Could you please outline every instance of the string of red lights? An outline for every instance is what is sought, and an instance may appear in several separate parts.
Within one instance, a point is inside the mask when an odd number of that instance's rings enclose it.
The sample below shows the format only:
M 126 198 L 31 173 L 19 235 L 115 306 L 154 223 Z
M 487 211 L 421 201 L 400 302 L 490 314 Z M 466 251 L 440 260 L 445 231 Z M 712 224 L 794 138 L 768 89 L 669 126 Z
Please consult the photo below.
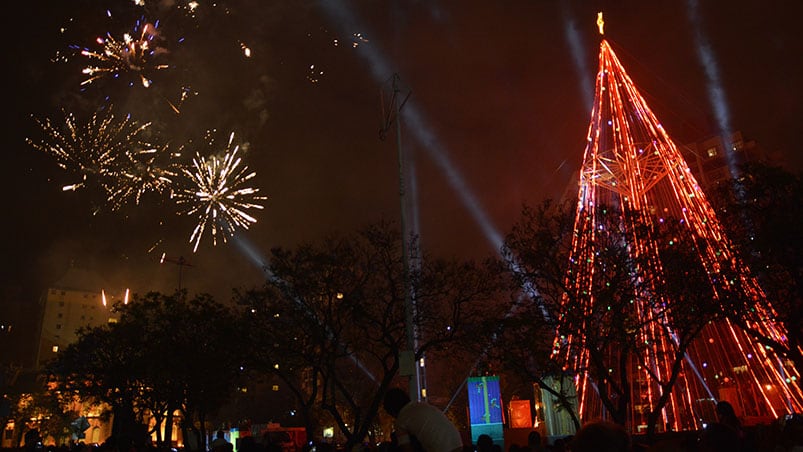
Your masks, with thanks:
M 611 238 L 604 208 L 618 208 L 628 251 L 636 264 L 631 270 L 639 282 L 630 305 L 631 312 L 620 313 L 639 320 L 640 327 L 634 330 L 642 346 L 625 358 L 627 376 L 617 381 L 628 382 L 630 409 L 627 421 L 632 432 L 646 427 L 646 414 L 654 410 L 662 396 L 667 399 L 656 424 L 660 429 L 689 430 L 702 428 L 717 400 L 729 400 L 743 417 L 773 418 L 803 409 L 798 370 L 726 318 L 707 323 L 678 360 L 679 334 L 665 318 L 676 300 L 654 298 L 662 292 L 653 289 L 665 279 L 667 270 L 652 237 L 638 232 L 639 225 L 674 221 L 696 239 L 672 238 L 678 245 L 693 247 L 710 279 L 715 300 L 721 300 L 723 288 L 737 290 L 754 304 L 747 316 L 752 329 L 777 342 L 785 342 L 783 327 L 770 319 L 776 318 L 772 305 L 731 248 L 717 217 L 678 149 L 647 104 L 606 40 L 601 40 L 595 96 L 582 167 L 569 276 L 566 281 L 572 293 L 565 296 L 564 307 L 586 313 L 585 325 L 556 335 L 554 353 L 576 376 L 579 414 L 584 421 L 606 416 L 598 391 L 611 391 L 612 383 L 592 374 L 587 338 L 578 332 L 601 328 L 592 320 L 600 302 L 594 291 L 600 281 L 599 245 Z M 612 347 L 604 352 L 615 364 L 625 351 Z M 736 269 L 739 274 L 728 281 L 724 269 Z M 670 386 L 665 385 L 675 370 L 678 379 Z M 611 376 L 623 369 L 612 365 Z

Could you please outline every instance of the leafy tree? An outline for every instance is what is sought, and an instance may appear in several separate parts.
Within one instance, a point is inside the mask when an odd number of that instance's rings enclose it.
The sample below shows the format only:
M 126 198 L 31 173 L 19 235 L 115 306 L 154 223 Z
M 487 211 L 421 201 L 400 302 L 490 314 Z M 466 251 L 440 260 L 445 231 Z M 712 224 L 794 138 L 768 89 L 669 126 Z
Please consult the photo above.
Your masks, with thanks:
M 320 372 L 314 371 L 323 365 L 317 360 L 323 350 L 317 345 L 326 338 L 321 335 L 319 325 L 312 322 L 306 313 L 297 311 L 301 306 L 280 302 L 283 296 L 280 290 L 268 284 L 264 289 L 237 294 L 238 301 L 248 306 L 242 324 L 248 337 L 246 344 L 252 351 L 249 367 L 258 379 L 260 375 L 276 376 L 283 384 L 282 390 L 286 389 L 293 394 L 300 412 L 300 417 L 304 420 L 308 438 L 311 438 L 320 415 L 316 409 L 316 402 L 318 398 Z
M 112 430 L 114 437 L 125 436 L 132 438 L 136 431 L 135 402 L 141 403 L 145 396 L 143 393 L 147 383 L 136 370 L 146 350 L 142 347 L 142 337 L 137 330 L 129 331 L 128 324 L 123 323 L 83 329 L 78 332 L 79 340 L 64 349 L 53 361 L 49 362 L 46 370 L 56 389 L 66 394 L 73 394 L 85 400 L 110 406 L 114 415 Z
M 143 330 L 153 351 L 159 351 L 156 357 L 148 362 L 147 373 L 158 383 L 153 387 L 160 395 L 152 400 L 166 404 L 162 412 L 166 413 L 165 438 L 171 438 L 172 416 L 177 409 L 181 412 L 187 428 L 185 438 L 192 434 L 202 439 L 206 436 L 205 427 L 208 415 L 213 414 L 223 405 L 235 390 L 242 374 L 244 351 L 239 340 L 241 329 L 233 310 L 215 302 L 210 295 L 201 294 L 187 300 L 182 292 L 169 296 L 150 292 L 132 308 L 141 310 L 135 315 L 141 319 L 149 319 Z M 197 422 L 201 430 L 196 432 L 191 428 Z
M 237 327 L 234 314 L 207 295 L 200 295 L 188 300 L 184 292 L 167 295 L 151 292 L 142 297 L 136 296 L 129 304 L 115 306 L 120 315 L 118 322 L 80 331 L 78 341 L 68 347 L 47 367 L 51 378 L 61 391 L 108 404 L 114 411 L 113 436 L 146 441 L 142 427 L 149 415 L 154 419 L 158 442 L 162 444 L 171 438 L 172 418 L 175 411 L 180 410 L 186 420 L 199 419 L 202 431 L 206 415 L 220 407 L 235 388 L 240 372 L 241 359 L 238 353 Z M 160 428 L 164 420 L 165 438 L 160 437 Z
M 4 410 L 0 415 L 0 420 L 5 427 L 10 419 L 14 421 L 14 429 L 11 435 L 12 447 L 19 447 L 23 437 L 27 431 L 34 429 L 38 430 L 42 437 L 52 436 L 58 445 L 70 437 L 68 427 L 70 422 L 78 415 L 69 410 L 71 400 L 56 392 L 48 390 L 45 379 L 37 372 L 33 370 L 23 370 L 19 368 L 5 368 L 8 384 L 3 389 Z
M 347 440 L 347 448 L 360 442 L 373 431 L 384 393 L 396 380 L 399 369 L 401 352 L 406 349 L 403 269 L 399 234 L 386 223 L 371 225 L 352 235 L 331 237 L 319 245 L 304 244 L 292 251 L 279 248 L 272 250 L 269 280 L 263 289 L 242 294 L 237 298 L 246 308 L 247 324 L 256 345 L 250 347 L 258 352 L 258 367 L 282 377 L 296 394 L 305 416 L 325 415 L 333 420 Z M 440 350 L 457 339 L 465 325 L 479 318 L 498 288 L 485 269 L 472 263 L 430 259 L 422 255 L 410 273 L 410 284 L 418 334 L 416 359 L 429 351 Z

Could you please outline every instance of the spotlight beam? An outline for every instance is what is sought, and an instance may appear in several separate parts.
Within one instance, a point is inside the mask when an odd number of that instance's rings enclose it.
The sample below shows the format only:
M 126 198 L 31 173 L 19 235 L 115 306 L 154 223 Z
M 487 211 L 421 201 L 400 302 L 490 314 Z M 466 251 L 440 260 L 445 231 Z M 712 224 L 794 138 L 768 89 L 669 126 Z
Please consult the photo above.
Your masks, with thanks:
M 496 251 L 500 253 L 503 242 L 502 235 L 497 231 L 481 205 L 449 156 L 446 148 L 440 142 L 430 128 L 423 114 L 417 109 L 415 103 L 406 106 L 401 113 L 408 124 L 411 134 L 415 139 L 427 152 L 439 168 L 446 176 L 450 185 L 481 229 L 487 240 Z M 355 15 L 340 0 L 325 0 L 320 3 L 324 10 L 343 33 L 349 34 L 349 30 L 360 30 L 365 29 Z M 356 49 L 359 54 L 367 63 L 375 80 L 380 84 L 387 80 L 388 74 L 393 73 L 387 60 L 380 52 L 376 45 L 366 45 Z
M 719 133 L 725 142 L 725 147 L 724 151 L 731 177 L 736 179 L 739 171 L 733 151 L 732 140 L 732 130 L 730 122 L 730 114 L 724 88 L 721 81 L 718 65 L 712 49 L 702 29 L 698 0 L 687 0 L 689 19 L 693 28 L 698 58 L 705 71 L 710 102 L 715 114 L 718 123 Z
M 482 231 L 484 236 L 496 253 L 502 257 L 503 237 L 497 230 L 460 172 L 449 156 L 448 151 L 429 127 L 423 114 L 414 103 L 405 106 L 401 114 L 409 127 L 413 137 L 425 150 L 445 176 L 450 186 Z M 365 29 L 356 16 L 340 0 L 323 0 L 321 4 L 325 12 L 344 34 L 348 35 L 351 31 Z M 375 45 L 361 46 L 356 50 L 368 65 L 375 80 L 380 84 L 387 80 L 388 74 L 395 72 L 390 69 L 390 64 Z M 534 284 L 529 284 L 522 290 L 537 299 L 538 291 Z M 508 262 L 512 266 L 518 268 L 517 262 Z M 542 310 L 548 319 L 546 312 L 542 305 Z M 512 313 L 513 307 L 508 314 Z
M 271 269 L 268 261 L 246 238 L 242 237 L 242 233 L 234 236 L 232 240 L 245 255 L 257 266 L 263 270 L 268 280 L 273 283 L 280 286 L 286 286 L 287 283 L 274 275 Z M 379 381 L 373 373 L 352 353 L 347 354 L 352 361 L 375 385 L 379 386 Z M 301 307 L 306 310 L 312 320 L 315 316 L 303 302 L 297 298 L 293 298 L 294 302 Z M 326 329 L 330 339 L 334 336 L 325 325 L 319 325 Z M 344 350 L 348 350 L 348 348 L 339 343 Z

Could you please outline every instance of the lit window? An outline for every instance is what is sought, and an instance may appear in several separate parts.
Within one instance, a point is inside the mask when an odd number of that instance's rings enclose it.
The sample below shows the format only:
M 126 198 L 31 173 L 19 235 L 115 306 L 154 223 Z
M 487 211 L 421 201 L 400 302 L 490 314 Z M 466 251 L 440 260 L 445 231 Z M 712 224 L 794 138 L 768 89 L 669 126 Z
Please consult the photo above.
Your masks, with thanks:
M 708 157 L 715 157 L 717 154 L 717 149 L 716 147 L 712 147 L 708 149 L 707 150 L 706 152 Z
M 54 345 L 52 348 L 52 352 L 57 353 L 59 349 L 59 346 L 58 345 Z
M 275 392 L 279 390 L 279 386 L 277 385 L 273 385 L 272 388 L 273 391 Z

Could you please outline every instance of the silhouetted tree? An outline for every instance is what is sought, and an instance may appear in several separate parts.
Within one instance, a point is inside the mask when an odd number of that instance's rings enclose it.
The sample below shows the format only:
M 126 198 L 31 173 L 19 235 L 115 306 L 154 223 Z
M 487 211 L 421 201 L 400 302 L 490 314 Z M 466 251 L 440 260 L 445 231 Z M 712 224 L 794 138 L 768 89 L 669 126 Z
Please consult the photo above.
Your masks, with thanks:
M 777 354 L 793 361 L 797 369 L 803 369 L 803 274 L 803 243 L 800 239 L 800 232 L 803 228 L 803 185 L 800 173 L 793 173 L 782 168 L 760 163 L 749 163 L 743 167 L 738 178 L 719 184 L 712 192 L 712 202 L 722 223 L 740 258 L 744 260 L 774 309 L 777 321 L 785 326 L 786 342 L 777 341 L 755 329 L 752 322 L 740 315 L 749 312 L 750 299 L 733 299 L 734 306 L 729 306 L 726 313 L 733 321 L 763 344 L 772 348 Z
M 489 320 L 486 330 L 492 333 L 491 337 L 476 336 L 482 338 L 479 353 L 499 362 L 501 368 L 522 378 L 536 383 L 555 398 L 557 405 L 566 409 L 577 429 L 581 427 L 578 415 L 573 408 L 573 390 L 563 385 L 566 371 L 562 363 L 552 359 L 553 345 L 557 323 L 552 317 L 560 305 L 562 296 L 566 291 L 565 271 L 571 246 L 571 237 L 574 213 L 570 203 L 560 204 L 548 200 L 535 207 L 524 206 L 520 219 L 507 236 L 499 266 L 511 276 L 509 291 L 514 295 L 508 308 Z
M 347 448 L 362 441 L 373 430 L 384 393 L 398 377 L 401 352 L 406 349 L 403 272 L 400 235 L 387 224 L 381 223 L 366 227 L 357 233 L 346 236 L 334 236 L 317 245 L 304 244 L 294 250 L 274 249 L 271 255 L 268 282 L 263 289 L 242 294 L 237 298 L 246 308 L 247 324 L 255 345 L 251 347 L 264 370 L 279 375 L 297 396 L 305 414 L 325 414 L 333 420 L 347 440 Z M 498 286 L 485 269 L 472 263 L 432 259 L 417 255 L 410 274 L 410 286 L 415 310 L 414 321 L 417 328 L 416 360 L 428 351 L 441 349 L 458 337 L 463 327 L 481 314 L 482 308 L 494 299 Z
M 666 218 L 663 222 L 637 212 L 624 213 L 613 207 L 598 206 L 598 228 L 592 240 L 576 240 L 573 203 L 558 205 L 548 201 L 535 208 L 524 207 L 521 219 L 506 238 L 504 261 L 520 291 L 517 302 L 501 322 L 500 341 L 494 352 L 506 365 L 537 382 L 545 389 L 551 389 L 544 379 L 569 371 L 585 372 L 594 380 L 602 404 L 615 422 L 625 425 L 634 401 L 630 399 L 637 381 L 631 381 L 633 367 L 640 366 L 660 391 L 647 414 L 650 434 L 654 433 L 655 424 L 672 391 L 689 347 L 707 323 L 719 313 L 712 283 L 699 257 L 700 239 L 679 221 Z M 652 243 L 655 249 L 648 253 L 634 253 L 631 246 L 637 241 Z M 668 364 L 669 372 L 661 375 L 652 371 L 650 362 L 657 359 Z M 663 337 L 664 346 L 656 350 L 647 338 Z M 552 391 L 564 406 L 571 405 L 564 392 Z M 581 365 L 573 369 L 566 367 L 565 359 L 576 360 Z M 644 308 L 641 312 L 632 308 L 637 299 Z M 594 256 L 590 259 L 577 262 L 579 256 Z M 592 272 L 594 278 L 582 279 Z
M 118 322 L 79 331 L 79 339 L 64 350 L 48 367 L 48 374 L 61 391 L 108 404 L 114 411 L 113 435 L 144 441 L 142 428 L 147 414 L 154 418 L 158 442 L 170 444 L 173 412 L 180 410 L 186 419 L 199 419 L 203 428 L 203 420 L 208 413 L 218 409 L 235 388 L 242 360 L 239 353 L 236 318 L 230 310 L 217 303 L 209 295 L 200 295 L 188 300 L 184 292 L 177 292 L 171 295 L 152 292 L 140 297 L 136 295 L 129 304 L 115 306 L 119 316 Z M 165 437 L 161 439 L 160 426 L 165 421 Z
M 11 433 L 12 447 L 19 447 L 23 437 L 29 430 L 37 429 L 42 437 L 52 436 L 58 444 L 67 440 L 70 434 L 68 428 L 71 421 L 79 415 L 70 411 L 71 398 L 53 391 L 49 391 L 46 385 L 46 381 L 38 371 L 30 369 L 26 370 L 19 368 L 4 368 L 7 385 L 3 389 L 3 408 L 0 412 L 0 421 L 8 427 L 7 420 L 13 420 L 13 429 Z

